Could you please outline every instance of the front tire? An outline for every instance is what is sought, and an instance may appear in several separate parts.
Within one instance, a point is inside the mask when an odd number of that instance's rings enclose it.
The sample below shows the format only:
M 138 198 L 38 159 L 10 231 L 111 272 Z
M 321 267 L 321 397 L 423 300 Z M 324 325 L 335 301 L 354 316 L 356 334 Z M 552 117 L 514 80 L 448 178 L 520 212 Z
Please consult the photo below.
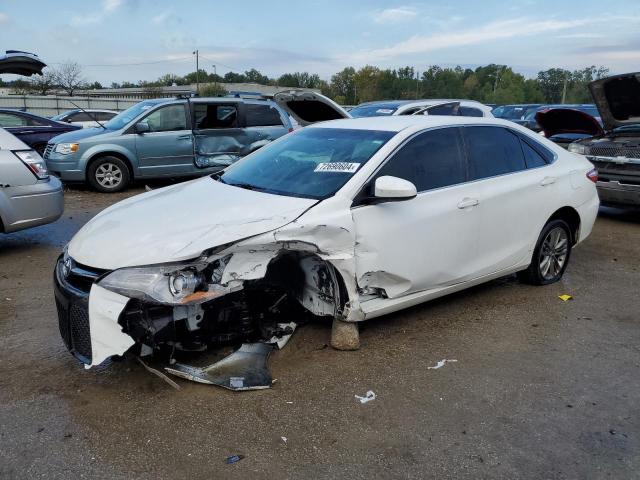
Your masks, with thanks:
M 533 253 L 532 260 L 530 266 L 525 270 L 518 272 L 518 278 L 525 283 L 536 285 L 546 285 L 557 282 L 561 279 L 568 264 L 572 247 L 572 238 L 571 231 L 567 223 L 562 220 L 558 219 L 547 222 L 540 235 Z
M 130 175 L 129 170 L 124 161 L 116 157 L 110 156 L 105 156 L 99 158 L 91 163 L 87 171 L 87 179 L 92 188 L 100 192 L 109 193 L 114 193 L 124 190 L 128 185 L 130 181 Z

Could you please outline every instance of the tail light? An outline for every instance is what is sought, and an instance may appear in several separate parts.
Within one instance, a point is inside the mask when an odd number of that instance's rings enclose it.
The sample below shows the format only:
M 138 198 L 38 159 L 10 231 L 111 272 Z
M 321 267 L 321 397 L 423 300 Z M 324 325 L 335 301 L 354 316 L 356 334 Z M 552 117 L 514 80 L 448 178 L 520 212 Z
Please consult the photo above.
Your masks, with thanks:
M 29 169 L 38 179 L 42 180 L 47 179 L 49 175 L 45 161 L 33 150 L 26 150 L 22 151 L 15 151 L 13 152 Z
M 586 177 L 594 183 L 597 183 L 598 179 L 598 172 L 595 168 L 586 173 Z
M 290 133 L 294 131 L 294 128 L 290 127 L 288 130 L 289 134 Z

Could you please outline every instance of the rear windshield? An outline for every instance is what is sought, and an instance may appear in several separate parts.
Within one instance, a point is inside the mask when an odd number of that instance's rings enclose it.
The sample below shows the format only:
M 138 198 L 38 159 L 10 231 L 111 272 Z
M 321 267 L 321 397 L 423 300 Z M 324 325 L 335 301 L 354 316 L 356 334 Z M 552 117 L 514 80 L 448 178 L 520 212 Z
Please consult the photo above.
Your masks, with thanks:
M 398 109 L 398 105 L 392 104 L 377 104 L 375 105 L 367 105 L 356 107 L 350 110 L 349 113 L 351 116 L 356 118 L 365 117 L 386 116 L 391 115 Z
M 347 129 L 319 128 L 306 128 L 290 134 L 246 157 L 228 169 L 223 175 L 216 177 L 219 181 L 248 189 L 289 196 L 320 199 L 334 195 L 396 132 Z

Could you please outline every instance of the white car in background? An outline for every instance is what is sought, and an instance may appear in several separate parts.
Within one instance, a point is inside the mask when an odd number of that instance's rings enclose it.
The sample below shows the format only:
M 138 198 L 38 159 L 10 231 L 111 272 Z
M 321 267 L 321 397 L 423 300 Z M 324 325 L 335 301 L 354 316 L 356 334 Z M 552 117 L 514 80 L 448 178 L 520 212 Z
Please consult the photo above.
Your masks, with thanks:
M 104 124 L 120 113 L 119 112 L 110 110 L 88 109 L 75 109 L 64 112 L 50 118 L 50 119 L 58 121 L 80 126 L 84 128 L 100 127 L 100 123 Z
M 74 236 L 55 266 L 55 288 L 61 333 L 67 347 L 80 361 L 93 366 L 138 344 L 143 355 L 154 352 L 201 351 L 218 346 L 222 341 L 267 343 L 292 332 L 281 326 L 283 321 L 306 315 L 334 318 L 332 346 L 342 349 L 358 348 L 357 323 L 513 273 L 528 283 L 543 285 L 559 281 L 567 268 L 572 249 L 590 235 L 599 207 L 594 167 L 585 159 L 512 122 L 489 118 L 411 115 L 327 121 L 299 129 L 250 154 L 218 174 L 141 194 L 116 204 L 97 215 Z M 313 95 L 307 101 L 280 102 L 301 125 L 340 114 L 323 103 L 315 110 Z M 173 363 L 166 371 L 210 384 L 206 370 Z M 248 355 L 256 352 L 245 347 L 237 352 Z M 234 388 L 227 378 L 223 386 Z

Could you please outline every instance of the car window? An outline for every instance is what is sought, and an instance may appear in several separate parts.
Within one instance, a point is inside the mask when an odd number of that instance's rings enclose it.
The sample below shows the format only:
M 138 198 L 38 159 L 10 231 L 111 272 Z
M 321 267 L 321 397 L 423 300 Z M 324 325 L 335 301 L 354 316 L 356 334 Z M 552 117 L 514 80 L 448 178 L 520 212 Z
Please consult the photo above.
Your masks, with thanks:
M 352 117 L 357 118 L 364 117 L 387 116 L 391 115 L 398 109 L 399 105 L 397 104 L 375 104 L 373 105 L 368 105 L 358 106 L 350 110 L 349 113 Z
M 449 115 L 449 116 L 458 114 L 458 110 L 459 104 L 455 103 L 450 103 L 448 104 L 440 105 L 433 107 L 429 108 L 426 114 L 439 116 L 442 115 Z
M 256 151 L 228 168 L 220 178 L 221 183 L 240 185 L 244 188 L 282 195 L 319 199 L 325 198 L 337 192 L 396 132 L 355 129 L 315 128 L 311 127 L 298 130 Z
M 185 107 L 181 104 L 175 104 L 162 107 L 154 111 L 141 121 L 148 124 L 151 132 L 172 131 L 184 130 L 187 128 L 186 123 Z
M 262 105 L 256 104 L 246 104 L 246 127 L 257 126 L 282 126 L 283 124 L 280 114 L 273 106 L 266 104 Z
M 99 121 L 108 121 L 112 119 L 113 117 L 117 115 L 116 113 L 108 112 L 97 112 L 95 115 Z
M 412 139 L 399 149 L 380 170 L 376 177 L 387 175 L 398 177 L 414 183 L 418 192 L 463 183 L 466 179 L 466 170 L 462 144 L 458 128 L 443 128 L 420 134 Z
M 547 164 L 547 163 L 543 156 L 535 149 L 522 139 L 521 138 L 521 143 L 524 155 L 527 168 L 533 168 L 543 166 Z
M 3 112 L 0 115 L 0 127 L 12 127 L 27 126 L 28 122 L 27 118 L 21 116 Z
M 88 113 L 82 112 L 78 112 L 73 114 L 68 118 L 67 117 L 67 121 L 74 122 L 86 122 L 93 121 L 93 120 Z
M 238 117 L 236 105 L 231 104 L 215 104 L 197 103 L 193 105 L 194 124 L 196 129 L 238 128 Z
M 515 134 L 504 128 L 491 126 L 474 126 L 463 128 L 468 151 L 469 168 L 471 180 L 481 179 L 523 170 L 526 168 L 524 156 L 519 139 Z
M 479 109 L 471 107 L 460 106 L 458 113 L 462 116 L 475 117 L 483 117 L 484 115 L 483 111 Z

